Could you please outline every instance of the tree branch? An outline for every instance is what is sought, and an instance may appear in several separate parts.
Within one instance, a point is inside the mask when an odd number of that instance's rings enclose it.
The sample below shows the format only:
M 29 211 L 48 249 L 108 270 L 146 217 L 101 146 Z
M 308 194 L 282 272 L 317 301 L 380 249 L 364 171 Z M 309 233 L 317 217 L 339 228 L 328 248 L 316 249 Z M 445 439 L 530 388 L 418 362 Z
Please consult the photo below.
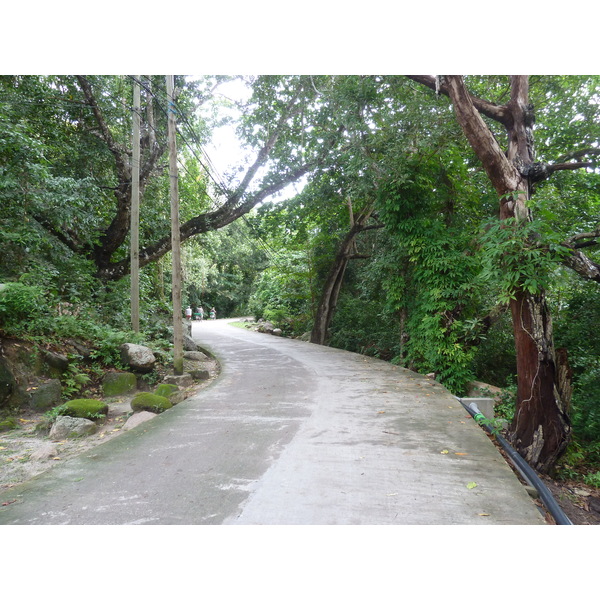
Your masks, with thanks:
M 100 130 L 99 133 L 101 138 L 107 146 L 115 158 L 118 170 L 120 175 L 124 175 L 126 179 L 131 179 L 131 171 L 127 160 L 125 160 L 126 154 L 125 150 L 119 145 L 115 141 L 105 120 L 101 110 L 96 101 L 91 85 L 86 77 L 77 75 L 76 77 L 83 92 L 86 102 L 92 109 L 97 124 Z
M 65 246 L 75 253 L 81 252 L 82 245 L 80 240 L 76 234 L 67 228 L 58 229 L 43 215 L 31 215 L 32 218 L 44 229 L 59 240 Z
M 563 260 L 563 264 L 577 273 L 585 279 L 600 282 L 600 264 L 596 263 L 579 250 L 571 247 L 572 252 L 567 255 Z M 564 246 L 569 247 L 569 244 L 565 243 Z
M 514 166 L 505 155 L 488 126 L 484 122 L 478 110 L 474 104 L 461 76 L 446 76 L 444 85 L 453 104 L 457 119 L 466 136 L 481 162 L 492 184 L 501 197 L 519 188 L 520 175 Z
M 574 159 L 577 160 L 589 155 L 600 155 L 600 148 L 592 147 L 573 151 L 562 156 L 557 159 L 557 162 L 562 163 L 566 163 L 566 162 Z
M 474 96 L 469 93 L 468 95 L 474 107 L 482 114 L 508 127 L 512 124 L 512 115 L 506 106 L 497 105 Z M 439 76 L 442 78 L 436 81 L 436 77 L 430 76 L 416 75 L 418 76 L 408 76 L 408 78 L 425 86 L 440 94 L 450 97 L 450 90 L 445 76 Z
M 592 168 L 597 165 L 592 162 L 571 162 L 567 163 L 551 164 L 546 165 L 547 168 L 550 174 L 556 171 L 567 170 L 577 170 L 583 168 Z
M 564 243 L 567 246 L 575 249 L 598 244 L 596 240 L 600 235 L 600 226 L 597 229 L 590 232 L 585 232 L 577 234 L 573 236 L 568 240 Z M 582 242 L 579 240 L 588 240 Z

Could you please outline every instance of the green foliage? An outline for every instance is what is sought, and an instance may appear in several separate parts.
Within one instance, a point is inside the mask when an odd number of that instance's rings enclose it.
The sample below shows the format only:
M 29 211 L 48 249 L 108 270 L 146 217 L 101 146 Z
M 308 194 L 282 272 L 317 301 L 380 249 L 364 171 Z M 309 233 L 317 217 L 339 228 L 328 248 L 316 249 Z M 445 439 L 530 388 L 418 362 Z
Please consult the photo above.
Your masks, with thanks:
M 475 379 L 502 388 L 509 387 L 516 372 L 516 357 L 513 336 L 512 321 L 510 313 L 507 309 L 492 327 L 488 329 L 484 337 L 480 339 L 476 347 L 473 364 Z
M 63 392 L 63 396 L 69 398 L 73 395 L 80 392 L 83 387 L 91 381 L 90 375 L 83 371 L 73 360 L 75 358 L 80 358 L 70 354 L 70 362 L 66 371 L 62 374 L 61 379 L 62 388 Z
M 555 331 L 556 345 L 568 349 L 569 364 L 573 372 L 572 422 L 575 435 L 583 443 L 589 444 L 600 439 L 600 398 L 598 392 L 600 388 L 600 341 L 596 335 L 589 335 L 595 330 L 600 319 L 600 291 L 594 283 L 584 284 L 572 282 L 569 291 L 569 295 L 563 294 L 562 307 L 555 320 Z
M 517 393 L 517 387 L 514 374 L 512 377 L 508 377 L 506 380 L 499 399 L 497 399 L 494 406 L 494 410 L 496 417 L 506 419 L 509 423 L 513 418 L 515 409 Z
M 600 472 L 600 441 L 592 442 L 583 442 L 576 438 L 569 445 L 564 455 L 557 464 L 554 475 L 558 479 L 580 481 L 593 486 L 598 486 L 598 472 Z
M 410 179 L 386 189 L 382 202 L 382 216 L 392 237 L 400 269 L 395 278 L 387 280 L 384 285 L 390 306 L 406 315 L 405 330 L 406 341 L 401 354 L 395 357 L 395 362 L 422 372 L 435 372 L 439 380 L 456 394 L 462 394 L 468 382 L 473 379 L 472 361 L 475 354 L 472 341 L 475 329 L 477 301 L 481 293 L 476 277 L 479 265 L 472 233 L 465 225 L 455 226 L 452 219 L 427 212 L 448 201 L 431 191 L 431 178 L 436 172 L 433 164 L 419 171 L 415 170 Z M 417 210 L 411 200 L 418 197 L 421 202 Z
M 597 472 L 587 474 L 583 476 L 583 481 L 587 484 L 597 488 L 600 488 L 600 471 L 595 471 Z
M 499 302 L 505 303 L 514 298 L 518 290 L 524 290 L 533 296 L 550 287 L 553 273 L 570 250 L 561 243 L 562 237 L 549 230 L 543 220 L 527 221 L 519 221 L 513 218 L 485 222 L 480 240 L 482 247 L 482 270 L 479 276 L 483 282 L 494 281 L 500 288 Z
M 254 291 L 249 300 L 248 306 L 249 310 L 257 319 L 262 318 L 272 321 L 274 325 L 281 328 L 286 334 L 297 335 L 305 333 L 310 317 L 311 295 L 311 271 L 306 255 L 299 252 L 291 252 L 286 256 L 282 258 L 281 262 L 266 269 L 259 276 L 255 284 Z
M 39 323 L 50 311 L 47 294 L 42 288 L 17 282 L 8 282 L 0 290 L 0 327 L 8 333 L 19 334 L 35 331 Z

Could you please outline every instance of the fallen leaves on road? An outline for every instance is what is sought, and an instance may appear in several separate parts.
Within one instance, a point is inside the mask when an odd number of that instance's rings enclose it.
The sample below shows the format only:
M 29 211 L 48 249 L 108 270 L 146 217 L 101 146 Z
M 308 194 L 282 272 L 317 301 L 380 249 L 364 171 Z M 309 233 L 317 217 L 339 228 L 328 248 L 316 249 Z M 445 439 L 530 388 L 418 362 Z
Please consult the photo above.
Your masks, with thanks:
M 466 485 L 467 489 L 474 489 L 478 484 L 474 482 L 470 482 Z

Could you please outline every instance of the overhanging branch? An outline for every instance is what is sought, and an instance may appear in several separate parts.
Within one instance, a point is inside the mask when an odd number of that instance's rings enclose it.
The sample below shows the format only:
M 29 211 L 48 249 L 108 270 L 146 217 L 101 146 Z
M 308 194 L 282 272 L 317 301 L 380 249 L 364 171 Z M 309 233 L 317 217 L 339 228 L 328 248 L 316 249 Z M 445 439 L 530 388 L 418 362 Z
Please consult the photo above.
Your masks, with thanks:
M 482 114 L 508 127 L 512 124 L 512 117 L 511 113 L 506 106 L 495 104 L 469 94 L 469 97 L 475 108 Z M 425 86 L 440 94 L 450 97 L 450 90 L 447 82 L 444 76 L 437 78 L 433 76 L 421 75 L 408 76 L 408 78 Z
M 585 279 L 600 282 L 600 264 L 596 263 L 593 261 L 581 251 L 575 248 L 571 248 L 572 251 L 563 259 L 563 264 L 571 269 Z M 570 247 L 565 242 L 565 246 Z

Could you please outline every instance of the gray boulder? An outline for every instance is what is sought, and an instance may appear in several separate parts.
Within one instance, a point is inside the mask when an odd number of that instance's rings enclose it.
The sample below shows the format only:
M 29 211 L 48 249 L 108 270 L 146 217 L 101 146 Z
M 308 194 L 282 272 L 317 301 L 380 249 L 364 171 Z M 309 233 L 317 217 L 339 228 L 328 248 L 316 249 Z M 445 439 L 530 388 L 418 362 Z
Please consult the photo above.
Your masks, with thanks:
M 61 373 L 65 372 L 69 366 L 69 359 L 65 356 L 61 354 L 54 352 L 48 351 L 44 351 L 42 355 L 45 362 L 49 367 Z
M 164 378 L 164 383 L 168 384 L 172 384 L 182 388 L 188 387 L 192 385 L 193 381 L 192 377 L 189 373 L 185 373 L 182 375 L 169 375 Z
M 132 415 L 125 423 L 122 428 L 123 431 L 129 430 L 142 423 L 148 421 L 157 416 L 158 414 L 147 411 L 141 411 Z
M 192 337 L 188 335 L 184 335 L 183 338 L 183 349 L 186 351 L 196 351 L 199 349 L 198 348 L 197 344 L 193 341 Z
M 134 373 L 124 372 L 110 372 L 105 374 L 103 381 L 103 395 L 106 397 L 120 396 L 128 393 L 136 389 L 137 385 L 137 379 Z
M 69 438 L 81 437 L 90 435 L 96 432 L 97 428 L 96 424 L 92 421 L 88 419 L 78 418 L 66 416 L 61 416 L 57 418 L 50 431 L 49 437 L 53 440 L 61 440 Z
M 31 407 L 35 410 L 46 410 L 59 403 L 62 395 L 62 389 L 60 381 L 56 379 L 53 379 L 33 387 L 29 390 L 30 398 L 29 402 Z
M 196 361 L 206 361 L 210 359 L 203 352 L 197 351 L 186 351 L 183 353 L 183 357 L 185 360 Z
M 120 347 L 121 353 L 121 361 L 132 369 L 144 373 L 149 372 L 153 370 L 156 359 L 152 350 L 144 346 L 130 343 L 125 343 Z
M 205 369 L 192 369 L 188 371 L 189 375 L 195 380 L 206 380 L 210 379 L 210 371 Z
M 272 334 L 274 330 L 274 328 L 273 324 L 267 321 L 265 321 L 258 326 L 257 330 L 258 332 Z
M 41 461 L 49 460 L 58 456 L 58 449 L 57 445 L 51 442 L 48 442 L 43 444 L 31 454 L 31 459 Z

